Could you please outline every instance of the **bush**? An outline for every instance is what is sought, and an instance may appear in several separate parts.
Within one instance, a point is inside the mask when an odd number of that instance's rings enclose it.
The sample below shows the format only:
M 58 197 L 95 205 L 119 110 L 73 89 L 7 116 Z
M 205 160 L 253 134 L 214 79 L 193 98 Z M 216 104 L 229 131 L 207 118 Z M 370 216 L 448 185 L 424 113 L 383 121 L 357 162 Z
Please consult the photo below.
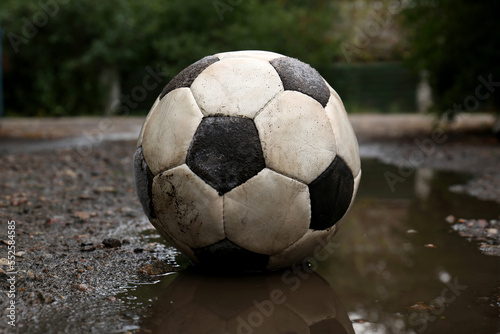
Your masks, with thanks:
M 110 89 L 114 84 L 126 82 L 129 90 L 131 80 L 149 66 L 156 69 L 160 66 L 165 82 L 187 65 L 208 54 L 239 49 L 264 49 L 283 53 L 300 58 L 314 66 L 328 61 L 338 54 L 338 43 L 330 37 L 331 24 L 336 12 L 330 1 L 318 0 L 307 3 L 291 0 L 287 1 L 241 0 L 190 1 L 88 0 L 83 1 L 51 0 L 28 1 L 2 0 L 1 18 L 4 32 L 3 49 L 5 56 L 4 67 L 5 107 L 8 115 L 45 116 L 102 114 L 109 105 Z
M 471 111 L 480 109 L 497 110 L 500 105 L 500 95 L 498 90 L 486 98 L 476 97 L 480 104 L 466 103 L 467 97 L 477 95 L 476 89 L 481 83 L 479 77 L 486 79 L 491 76 L 495 82 L 500 82 L 499 46 L 500 42 L 498 14 L 500 10 L 500 2 L 493 0 L 472 1 L 464 0 L 444 0 L 420 1 L 414 0 L 409 2 L 409 6 L 403 13 L 403 21 L 408 33 L 409 51 L 409 62 L 416 71 L 427 71 L 435 103 L 435 110 L 440 113 L 444 113 L 450 109 L 455 111 L 464 110 Z M 451 113 L 447 112 L 446 116 L 454 116 L 456 112 Z

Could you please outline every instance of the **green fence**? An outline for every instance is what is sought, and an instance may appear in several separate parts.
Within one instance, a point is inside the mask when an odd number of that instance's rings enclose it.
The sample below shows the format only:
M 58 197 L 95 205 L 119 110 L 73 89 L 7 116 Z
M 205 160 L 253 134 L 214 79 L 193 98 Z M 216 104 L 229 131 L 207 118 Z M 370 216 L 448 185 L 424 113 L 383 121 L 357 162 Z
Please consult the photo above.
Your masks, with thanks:
M 388 113 L 389 112 L 414 112 L 417 110 L 416 97 L 418 78 L 400 63 L 396 62 L 383 62 L 379 63 L 357 64 L 336 64 L 329 68 L 322 69 L 318 69 L 321 74 L 340 95 L 348 112 L 372 111 Z

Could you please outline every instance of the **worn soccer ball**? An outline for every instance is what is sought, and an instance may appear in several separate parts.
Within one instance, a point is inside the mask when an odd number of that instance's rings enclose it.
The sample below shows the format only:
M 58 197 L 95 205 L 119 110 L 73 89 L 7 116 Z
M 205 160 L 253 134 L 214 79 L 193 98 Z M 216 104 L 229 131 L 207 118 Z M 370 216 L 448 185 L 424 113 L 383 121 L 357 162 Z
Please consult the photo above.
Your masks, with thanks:
M 238 51 L 207 56 L 184 69 L 167 84 L 149 112 L 139 136 L 134 165 L 138 197 L 149 220 L 166 240 L 197 263 L 214 268 L 245 270 L 277 269 L 298 263 L 324 246 L 339 229 L 341 220 L 353 201 L 361 175 L 358 143 L 340 98 L 315 69 L 299 60 L 275 53 L 262 51 Z

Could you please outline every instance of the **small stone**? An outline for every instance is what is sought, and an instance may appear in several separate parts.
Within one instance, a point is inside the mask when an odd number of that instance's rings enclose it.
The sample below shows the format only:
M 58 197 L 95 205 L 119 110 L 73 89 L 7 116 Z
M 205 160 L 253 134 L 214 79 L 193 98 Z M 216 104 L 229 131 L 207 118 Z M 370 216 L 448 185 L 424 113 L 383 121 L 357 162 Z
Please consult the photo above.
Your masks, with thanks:
M 107 248 L 116 248 L 121 247 L 122 244 L 120 240 L 112 238 L 107 238 L 102 241 L 103 245 Z
M 496 256 L 500 256 L 500 245 L 491 245 L 483 243 L 483 244 L 480 245 L 480 249 L 484 254 L 489 255 Z
M 68 168 L 67 168 L 63 171 L 64 175 L 68 176 L 72 178 L 76 178 L 77 177 L 77 173 L 72 170 Z
M 101 193 L 112 192 L 110 193 L 117 192 L 117 190 L 115 188 L 111 187 L 96 187 L 98 188 L 94 188 L 93 191 L 98 194 Z
M 353 319 L 352 322 L 358 324 L 364 324 L 369 322 L 368 320 L 364 319 Z
M 80 251 L 84 252 L 89 251 L 94 251 L 96 248 L 92 242 L 82 242 L 80 245 Z
M 429 248 L 436 248 L 438 247 L 433 244 L 425 244 L 424 247 Z
M 94 197 L 90 195 L 86 194 L 83 194 L 79 196 L 79 199 L 84 200 L 89 200 L 94 199 Z
M 86 284 L 82 283 L 81 284 L 77 284 L 72 287 L 74 288 L 81 291 L 86 292 L 88 292 L 92 290 L 94 288 Z
M 409 310 L 416 312 L 420 312 L 433 311 L 437 309 L 432 305 L 429 305 L 423 302 L 415 302 L 417 303 L 409 307 Z
M 413 229 L 410 229 L 405 233 L 412 234 L 418 233 L 418 231 Z
M 120 211 L 126 215 L 126 216 L 131 217 L 135 217 L 136 215 L 136 211 L 128 207 L 125 207 L 120 210 Z
M 139 273 L 145 274 L 148 275 L 160 275 L 172 272 L 176 272 L 177 270 L 169 264 L 164 261 L 158 260 L 156 260 L 156 261 L 150 264 L 148 264 L 139 269 Z
M 0 261 L 0 266 L 6 266 L 11 264 L 11 262 L 6 258 L 1 258 Z
M 489 237 L 492 237 L 497 235 L 498 233 L 498 229 L 496 228 L 490 228 L 485 230 L 487 231 Z
M 152 275 L 159 275 L 167 273 L 176 271 L 172 266 L 165 262 L 160 260 L 158 260 L 150 264 L 148 264 L 139 269 L 139 272 L 143 274 Z
M 41 302 L 45 304 L 49 304 L 55 301 L 55 299 L 52 295 L 41 292 L 43 291 L 38 291 L 37 295 Z
M 77 211 L 73 213 L 73 217 L 77 218 L 81 220 L 86 221 L 90 219 L 90 213 L 88 212 L 81 211 Z
M 488 226 L 489 224 L 486 220 L 482 219 L 479 219 L 477 222 L 477 225 L 478 223 L 479 227 L 484 228 Z
M 141 253 L 145 250 L 141 248 L 136 248 L 132 251 L 137 254 L 140 253 Z
M 34 271 L 29 270 L 26 272 L 26 276 L 31 279 L 35 279 L 36 276 L 35 275 L 33 272 Z
M 455 222 L 455 217 L 452 215 L 450 215 L 446 217 L 445 220 L 446 222 L 450 223 L 450 224 Z

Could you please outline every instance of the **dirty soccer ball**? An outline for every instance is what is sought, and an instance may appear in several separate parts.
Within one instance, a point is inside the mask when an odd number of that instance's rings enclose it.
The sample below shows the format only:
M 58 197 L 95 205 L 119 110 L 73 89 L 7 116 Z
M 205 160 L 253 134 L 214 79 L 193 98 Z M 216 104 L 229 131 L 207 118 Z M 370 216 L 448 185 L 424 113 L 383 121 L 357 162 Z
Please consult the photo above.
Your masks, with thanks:
M 265 51 L 238 51 L 207 56 L 184 69 L 168 83 L 154 104 L 145 121 L 138 139 L 138 148 L 134 156 L 134 164 L 137 193 L 147 217 L 164 238 L 195 262 L 208 267 L 241 270 L 261 270 L 282 268 L 298 263 L 324 246 L 338 230 L 340 221 L 353 201 L 361 177 L 358 143 L 340 98 L 315 69 L 296 59 Z

